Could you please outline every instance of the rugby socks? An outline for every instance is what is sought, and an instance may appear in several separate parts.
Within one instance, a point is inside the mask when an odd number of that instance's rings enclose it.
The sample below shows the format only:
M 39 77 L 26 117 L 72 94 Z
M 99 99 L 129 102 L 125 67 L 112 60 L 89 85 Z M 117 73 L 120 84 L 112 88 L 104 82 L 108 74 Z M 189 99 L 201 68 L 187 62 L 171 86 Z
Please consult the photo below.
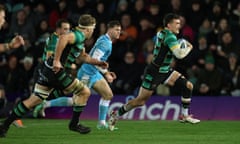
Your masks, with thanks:
M 59 98 L 51 100 L 46 102 L 46 104 L 44 104 L 44 108 L 53 107 L 69 106 L 71 106 L 73 105 L 72 98 L 71 97 L 59 97 Z
M 4 121 L 4 126 L 9 127 L 13 121 L 20 118 L 26 114 L 26 113 L 30 111 L 23 103 L 24 102 L 19 102 L 21 103 L 18 103 L 16 107 L 15 106 L 12 112 L 8 118 Z
M 106 119 L 107 115 L 110 102 L 110 100 L 104 100 L 102 97 L 99 102 L 99 117 L 98 115 L 99 122 L 100 124 L 105 125 L 106 123 Z
M 117 116 L 121 116 L 125 114 L 126 112 L 130 111 L 133 107 L 127 104 L 124 105 L 118 109 L 118 111 Z
M 182 111 L 181 112 L 183 116 L 188 116 L 189 115 L 188 112 L 188 108 L 186 108 L 182 107 Z
M 79 118 L 85 107 L 85 105 L 81 106 L 73 106 L 73 113 L 72 118 L 70 122 L 70 126 L 77 126 L 79 121 Z
M 181 113 L 182 115 L 187 116 L 189 115 L 188 110 L 189 112 L 189 107 L 190 103 L 186 103 L 182 102 L 182 106 Z

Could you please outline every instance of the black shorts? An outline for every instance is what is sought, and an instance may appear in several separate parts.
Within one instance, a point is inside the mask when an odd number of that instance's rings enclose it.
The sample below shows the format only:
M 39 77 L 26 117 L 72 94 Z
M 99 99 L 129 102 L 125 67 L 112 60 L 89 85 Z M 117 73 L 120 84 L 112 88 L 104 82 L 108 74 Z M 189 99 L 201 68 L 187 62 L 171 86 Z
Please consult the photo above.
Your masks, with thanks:
M 38 78 L 36 82 L 37 83 L 44 86 L 51 88 L 62 90 L 63 90 L 69 86 L 71 84 L 72 84 L 75 78 L 71 76 L 71 75 L 68 70 L 64 69 L 61 69 L 58 73 L 54 73 L 52 70 L 51 65 L 52 67 L 52 61 L 51 59 L 41 65 L 41 70 L 39 70 L 39 74 Z
M 168 71 L 170 72 L 165 73 L 161 73 L 159 72 L 159 68 L 153 65 L 154 64 L 150 64 L 145 68 L 143 81 L 141 86 L 146 89 L 151 90 L 155 90 L 156 88 L 159 84 L 163 84 L 166 79 L 170 76 L 173 71 L 173 70 Z
M 43 69 L 43 63 L 41 62 L 42 63 L 37 63 L 39 64 L 35 67 L 33 75 L 34 85 L 36 83 L 38 78 L 40 74 L 42 69 Z

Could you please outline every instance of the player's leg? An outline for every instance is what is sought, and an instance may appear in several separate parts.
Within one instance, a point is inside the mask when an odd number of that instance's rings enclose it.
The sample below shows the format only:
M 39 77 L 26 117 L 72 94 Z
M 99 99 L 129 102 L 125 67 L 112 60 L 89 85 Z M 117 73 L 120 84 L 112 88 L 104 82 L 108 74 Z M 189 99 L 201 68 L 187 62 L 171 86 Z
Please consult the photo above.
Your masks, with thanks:
M 14 121 L 13 124 L 15 126 L 18 128 L 25 128 L 25 125 L 24 127 L 23 123 L 21 119 L 18 119 Z
M 113 97 L 113 94 L 111 89 L 109 85 L 105 79 L 103 78 L 99 79 L 101 80 L 96 81 L 94 85 L 93 84 L 93 88 L 101 97 L 99 103 L 99 108 L 98 121 L 99 119 L 98 125 L 98 129 L 103 129 L 108 128 L 106 121 L 108 111 L 110 102 Z
M 33 115 L 34 117 L 38 117 L 39 114 L 41 117 L 45 117 L 46 116 L 45 114 L 45 110 L 46 108 L 55 107 L 70 106 L 74 105 L 73 104 L 73 102 L 72 97 L 58 97 L 58 98 L 50 100 L 46 100 L 42 102 L 42 103 L 38 105 L 34 108 Z
M 19 103 L 13 108 L 12 112 L 9 117 L 5 120 L 4 119 L 3 123 L 0 127 L 0 137 L 5 137 L 5 135 L 7 132 L 11 123 L 15 120 L 20 118 L 30 111 L 33 107 L 42 102 L 43 99 L 46 98 L 51 91 L 52 89 L 49 88 L 38 84 L 35 85 L 34 93 L 27 99 Z
M 71 106 L 73 105 L 73 102 L 72 97 L 61 97 L 47 101 L 46 102 L 44 105 L 44 108 L 54 107 Z
M 177 71 L 173 71 L 172 73 L 165 82 L 167 84 L 170 86 L 176 86 L 181 88 L 181 92 L 182 98 L 181 96 L 182 107 L 181 114 L 179 120 L 182 122 L 197 123 L 198 123 L 201 121 L 197 119 L 192 117 L 193 116 L 189 114 L 189 108 L 191 101 L 192 92 L 193 88 L 193 84 L 184 77 L 178 72 Z
M 159 74 L 158 69 L 157 69 L 151 65 L 148 65 L 145 69 L 145 71 L 143 81 L 138 93 L 138 96 L 135 98 L 131 100 L 126 104 L 125 104 L 116 111 L 112 111 L 110 114 L 110 117 L 108 121 L 109 126 L 109 130 L 114 130 L 115 125 L 118 118 L 118 117 L 123 115 L 134 108 L 144 105 L 146 101 L 150 98 L 153 93 L 154 89 L 162 82 L 163 82 L 165 75 L 161 76 L 163 75 Z
M 89 88 L 85 86 L 82 82 L 77 79 L 73 79 L 73 80 L 69 86 L 62 91 L 66 94 L 66 95 L 72 93 L 73 93 L 73 114 L 69 124 L 69 129 L 73 131 L 78 132 L 82 134 L 85 134 L 90 132 L 92 130 L 88 127 L 86 127 L 80 124 L 79 123 L 79 118 L 85 107 L 87 103 L 87 101 L 90 95 L 90 91 Z
M 124 115 L 124 114 L 133 109 L 140 106 L 143 106 L 146 102 L 151 96 L 153 94 L 153 90 L 149 90 L 142 87 L 140 87 L 139 93 L 137 97 L 131 100 L 126 104 L 125 104 L 116 111 L 112 111 L 110 114 L 110 117 L 108 121 L 109 126 L 109 130 L 114 130 L 116 122 L 120 116 Z
M 127 112 L 133 109 L 134 108 L 138 107 L 143 106 L 146 102 L 151 96 L 153 92 L 153 90 L 149 90 L 142 87 L 140 87 L 139 93 L 137 97 L 136 98 L 131 100 L 126 104 L 121 107 L 118 111 L 118 115 L 121 116 Z

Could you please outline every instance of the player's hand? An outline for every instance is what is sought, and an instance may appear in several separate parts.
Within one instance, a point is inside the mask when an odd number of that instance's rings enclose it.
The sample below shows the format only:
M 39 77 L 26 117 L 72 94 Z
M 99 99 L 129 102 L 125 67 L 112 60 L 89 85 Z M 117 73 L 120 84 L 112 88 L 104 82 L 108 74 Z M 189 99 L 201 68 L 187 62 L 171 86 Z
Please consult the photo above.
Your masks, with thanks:
M 187 47 L 188 47 L 192 50 L 193 47 L 191 43 L 187 41 L 186 40 Z
M 53 61 L 53 69 L 51 69 L 55 72 L 53 73 L 57 73 L 63 68 L 60 61 L 54 60 Z
M 16 48 L 20 47 L 20 46 L 25 44 L 23 37 L 19 35 L 18 35 L 14 37 L 9 44 L 9 47 L 12 48 L 16 49 Z
M 96 65 L 102 68 L 102 69 L 106 69 L 110 66 L 109 65 L 107 62 L 103 61 L 99 61 Z
M 117 78 L 115 73 L 113 72 L 106 72 L 105 75 L 104 75 L 106 80 L 110 83 L 112 83 L 114 79 L 115 80 Z
M 109 72 L 107 73 L 111 75 L 113 79 L 116 79 L 117 77 L 115 73 L 113 72 Z

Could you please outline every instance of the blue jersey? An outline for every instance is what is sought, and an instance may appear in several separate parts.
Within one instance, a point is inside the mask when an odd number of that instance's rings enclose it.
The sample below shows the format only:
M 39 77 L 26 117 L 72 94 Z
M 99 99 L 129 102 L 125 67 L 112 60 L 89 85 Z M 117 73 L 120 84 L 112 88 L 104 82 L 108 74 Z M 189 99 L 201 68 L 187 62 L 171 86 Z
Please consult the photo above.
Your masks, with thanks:
M 107 61 L 108 57 L 111 55 L 112 49 L 112 42 L 110 38 L 107 34 L 100 36 L 97 40 L 94 46 L 91 50 L 89 54 L 91 57 L 97 59 L 101 61 Z M 81 67 L 80 69 L 86 73 L 84 74 L 93 75 L 99 72 L 99 71 L 96 67 L 95 65 L 88 64 L 84 63 Z

